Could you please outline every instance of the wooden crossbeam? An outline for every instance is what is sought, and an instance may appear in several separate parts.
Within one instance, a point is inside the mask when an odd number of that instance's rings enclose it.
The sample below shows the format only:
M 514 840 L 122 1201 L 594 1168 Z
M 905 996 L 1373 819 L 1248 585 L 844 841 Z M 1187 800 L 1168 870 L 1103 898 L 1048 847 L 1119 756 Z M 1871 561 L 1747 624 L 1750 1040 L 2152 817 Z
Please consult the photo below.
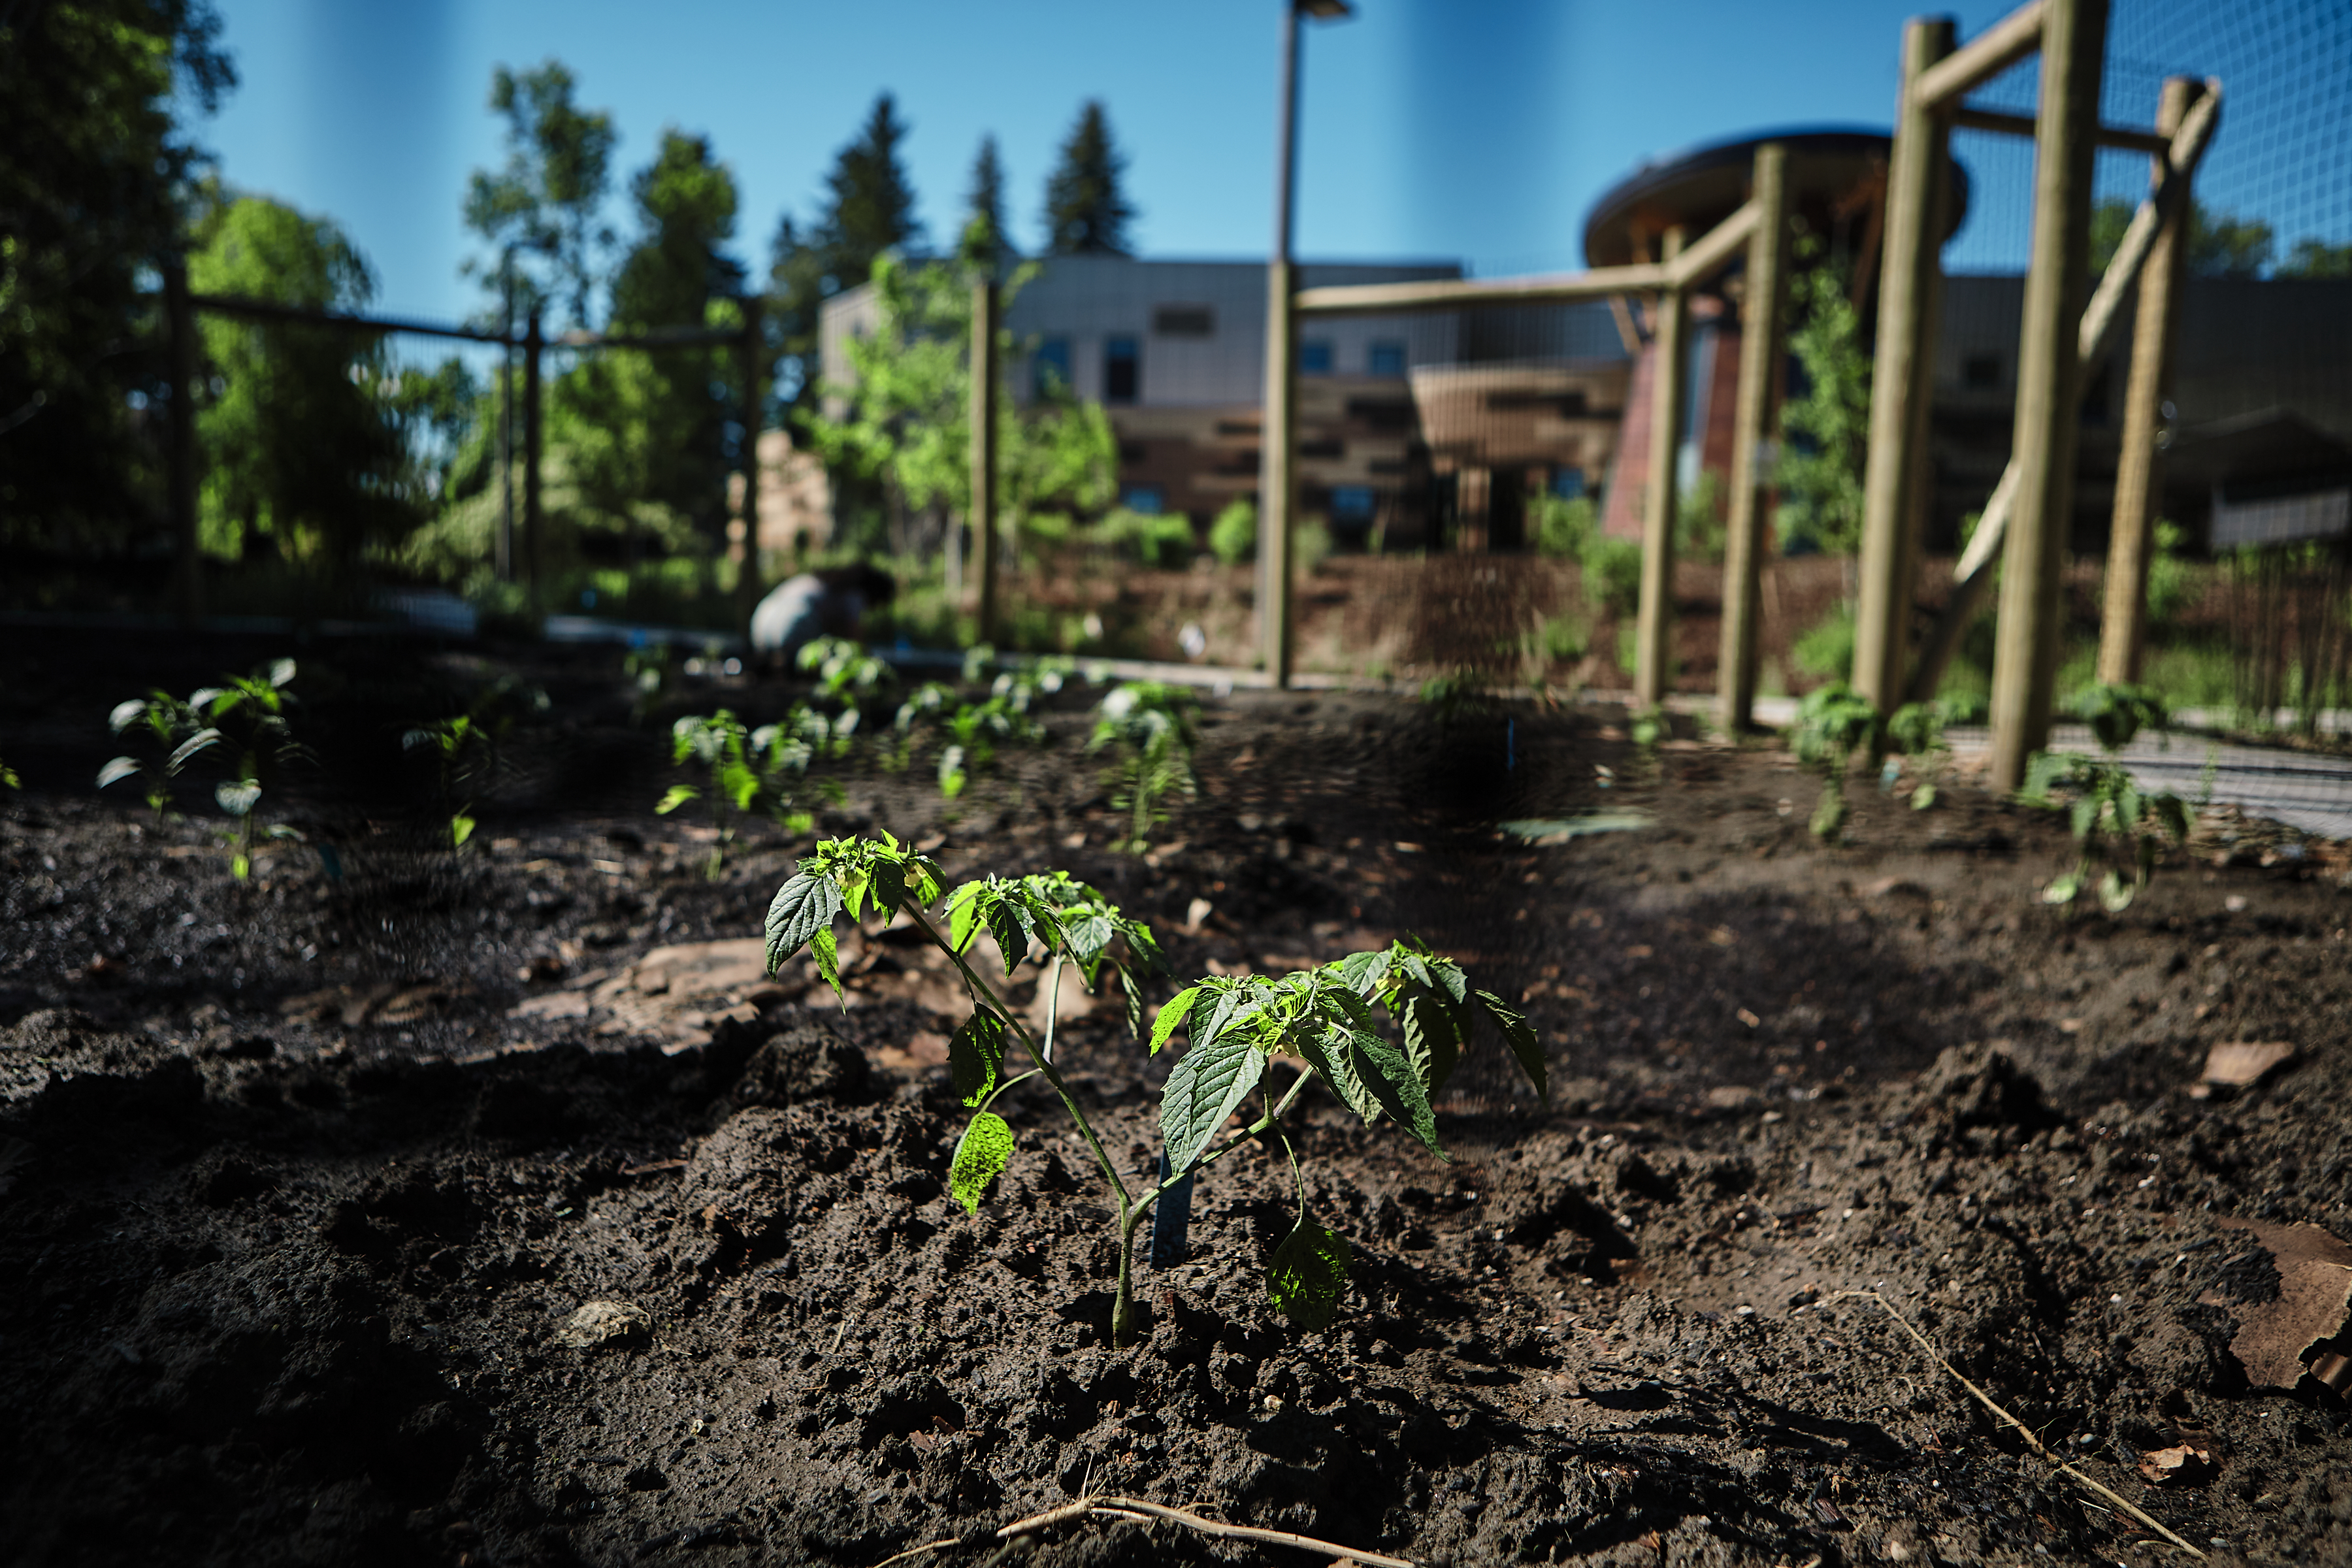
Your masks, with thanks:
M 1915 79 L 1911 91 L 1916 103 L 1934 109 L 1957 100 L 1968 92 L 2033 52 L 2041 47 L 2044 20 L 2044 0 L 2031 0 Z
M 2036 134 L 2036 121 L 2032 116 L 1963 106 L 1951 111 L 1950 118 L 1954 127 L 1979 130 L 2031 139 Z M 2102 124 L 2093 135 L 2098 145 L 2161 155 L 2169 151 L 2171 140 L 2156 131 Z

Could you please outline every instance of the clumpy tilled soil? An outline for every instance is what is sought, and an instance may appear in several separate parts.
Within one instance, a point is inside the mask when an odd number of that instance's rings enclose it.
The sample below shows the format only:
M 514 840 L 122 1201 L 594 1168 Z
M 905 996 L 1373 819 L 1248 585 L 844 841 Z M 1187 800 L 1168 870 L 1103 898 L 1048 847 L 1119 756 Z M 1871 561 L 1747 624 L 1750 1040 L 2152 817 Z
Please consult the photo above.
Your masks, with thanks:
M 1295 1216 L 1286 1163 L 1250 1147 L 1202 1174 L 1183 1263 L 1139 1274 L 1149 1334 L 1126 1351 L 1107 1342 L 1113 1252 L 1102 1178 L 1049 1097 L 1008 1095 L 1019 1151 L 976 1218 L 943 1190 L 963 1111 L 946 1087 L 938 977 L 898 932 L 858 941 L 845 1013 L 792 965 L 773 983 L 725 970 L 685 1003 L 686 944 L 747 939 L 797 846 L 755 831 L 715 884 L 698 874 L 708 844 L 647 809 L 669 774 L 607 670 L 548 672 L 573 727 L 516 744 L 519 762 L 467 858 L 436 857 L 391 805 L 318 789 L 299 819 L 346 851 L 336 881 L 310 846 L 274 850 L 251 887 L 231 885 L 203 822 L 158 825 L 40 780 L 94 772 L 60 721 L 26 750 L 31 796 L 0 829 L 10 948 L 0 984 L 0 1382 L 6 1559 L 29 1563 L 858 1563 L 953 1537 L 926 1563 L 989 1562 L 995 1526 L 1092 1491 L 1128 1494 L 1421 1561 L 1778 1563 L 2183 1561 L 2023 1447 L 1856 1289 L 1874 1289 L 2042 1438 L 2221 1563 L 2352 1559 L 2352 1431 L 2342 1402 L 2307 1375 L 2291 1391 L 2250 1377 L 2242 1331 L 2275 1318 L 2287 1261 L 2239 1221 L 2352 1232 L 2352 1076 L 2343 863 L 2327 848 L 2214 822 L 2123 918 L 2066 920 L 2033 898 L 2067 850 L 2061 826 L 1961 785 L 1925 814 L 1857 783 L 1848 843 L 1823 848 L 1803 832 L 1817 786 L 1773 749 L 1627 744 L 1610 710 L 1434 717 L 1376 698 L 1240 696 L 1211 706 L 1193 800 L 1148 861 L 1119 858 L 1074 697 L 1048 752 L 1013 754 L 951 807 L 905 776 L 855 769 L 834 829 L 873 824 L 937 845 L 951 873 L 1069 865 L 1160 928 L 1180 973 L 1280 970 L 1415 930 L 1530 1011 L 1549 1043 L 1553 1104 L 1539 1108 L 1490 1044 L 1465 1059 L 1441 1110 L 1451 1164 L 1307 1096 L 1297 1129 L 1311 1212 L 1349 1241 L 1352 1287 L 1328 1331 L 1302 1333 L 1266 1305 L 1262 1263 Z M 1158 1063 L 1098 1008 L 1064 1029 L 1078 1093 L 1131 1185 L 1157 1156 Z M 1027 1562 L 1321 1562 L 1158 1526 L 1088 1524 L 1045 1531 Z M 1654 826 L 1529 848 L 1493 824 L 1630 807 Z M 2251 1088 L 2198 1083 L 2210 1045 L 2288 1041 L 2296 1057 Z M 2188 1444 L 2211 1456 L 2185 1485 L 2144 1480 L 2143 1458 Z M 552 756 L 597 784 L 554 801 Z M 751 710 L 780 697 L 740 688 L 694 696 Z

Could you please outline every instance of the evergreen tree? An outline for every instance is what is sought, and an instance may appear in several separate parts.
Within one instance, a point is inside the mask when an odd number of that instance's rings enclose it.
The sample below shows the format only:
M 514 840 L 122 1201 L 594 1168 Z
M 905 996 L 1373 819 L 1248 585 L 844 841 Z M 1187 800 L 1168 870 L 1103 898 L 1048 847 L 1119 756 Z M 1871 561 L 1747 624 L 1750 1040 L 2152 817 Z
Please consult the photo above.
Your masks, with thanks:
M 1127 160 L 1115 147 L 1105 110 L 1098 100 L 1086 102 L 1071 134 L 1061 149 L 1061 162 L 1048 182 L 1045 206 L 1050 251 L 1054 254 L 1131 254 L 1129 226 L 1137 215 L 1119 189 Z
M 967 216 L 959 247 L 961 256 L 968 261 L 998 268 L 1014 253 L 1007 237 L 1003 214 L 1003 177 L 995 136 L 984 134 L 972 168 L 971 182 L 967 199 Z
M 597 219 L 610 184 L 610 160 L 617 136 L 608 112 L 583 110 L 574 105 L 575 79 L 561 62 L 551 59 L 538 68 L 517 75 L 503 67 L 495 68 L 488 107 L 508 121 L 506 165 L 496 175 L 478 169 L 470 177 L 464 206 L 464 223 L 498 251 L 511 247 L 525 258 L 516 279 L 519 318 L 535 305 L 562 303 L 573 327 L 587 327 L 599 260 L 614 237 Z M 494 293 L 499 287 L 499 261 L 468 262 L 467 270 L 485 274 Z
M 924 247 L 921 228 L 915 216 L 915 196 L 898 151 L 908 127 L 898 119 L 891 94 L 879 94 L 860 134 L 841 150 L 827 178 L 828 201 L 814 230 L 803 232 L 788 214 L 781 219 L 772 248 L 766 326 L 776 360 L 771 383 L 780 409 L 803 409 L 814 395 L 819 377 L 817 360 L 819 316 L 824 300 L 869 280 L 876 259 L 888 250 L 919 255 Z

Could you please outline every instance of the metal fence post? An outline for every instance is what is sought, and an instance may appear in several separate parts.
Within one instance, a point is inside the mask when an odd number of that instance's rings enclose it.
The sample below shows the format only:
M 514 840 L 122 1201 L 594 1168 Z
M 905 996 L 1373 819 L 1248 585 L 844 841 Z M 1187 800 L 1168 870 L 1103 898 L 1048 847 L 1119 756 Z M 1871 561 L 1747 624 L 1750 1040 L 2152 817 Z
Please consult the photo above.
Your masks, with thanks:
M 2029 757 L 2047 742 L 2063 627 L 2063 564 L 2072 516 L 2081 375 L 2078 325 L 2085 295 L 2094 153 L 2107 11 L 2105 0 L 2044 0 L 2032 249 L 2023 298 L 2013 457 L 2020 477 L 2001 586 L 1990 707 L 1990 787 L 2005 792 L 2021 784 Z
M 1948 16 L 1913 19 L 1906 27 L 1899 105 L 1889 169 L 1855 616 L 1853 680 L 1856 690 L 1884 712 L 1899 703 L 1903 688 L 1917 555 L 1927 405 L 1931 397 L 1943 203 L 1937 199 L 1948 160 L 1948 118 L 1918 99 L 1917 79 L 1955 47 L 1955 26 Z
M 2170 361 L 2187 250 L 2184 237 L 2189 207 L 2187 190 L 2175 193 L 2140 275 L 2131 362 L 2123 414 L 2123 431 L 2106 567 L 2097 677 L 2104 683 L 2135 682 L 2140 678 L 2146 638 L 2146 595 L 2156 516 L 2161 505 L 2158 441 L 2171 376 Z M 2174 135 L 2204 87 L 2196 78 L 2171 78 L 2163 86 L 2155 129 L 2168 139 Z M 2152 158 L 2152 184 L 2160 185 L 2166 178 L 2168 154 Z
M 1787 288 L 1788 204 L 1785 146 L 1767 142 L 1755 152 L 1752 196 L 1760 215 L 1748 248 L 1725 565 L 1717 684 L 1718 721 L 1724 730 L 1735 735 L 1751 727 L 1757 676 L 1759 572 L 1763 552 L 1764 503 L 1769 483 L 1766 457 L 1777 421 L 1777 398 Z
M 192 628 L 202 619 L 204 573 L 198 518 L 197 456 L 194 427 L 194 403 L 199 360 L 196 327 L 184 257 L 167 258 L 163 268 L 171 380 L 168 419 L 169 506 L 178 549 L 177 592 L 182 620 Z
M 528 600 L 534 608 L 544 608 L 545 577 L 545 545 L 542 524 L 541 462 L 543 432 L 541 363 L 544 342 L 541 312 L 535 303 L 529 317 L 525 341 L 524 393 L 524 497 L 523 516 Z
M 1643 518 L 1643 556 L 1640 582 L 1634 692 L 1637 704 L 1645 708 L 1658 706 L 1671 688 L 1678 468 L 1687 377 L 1686 351 L 1688 297 L 1684 287 L 1671 283 L 1661 291 L 1653 348 L 1655 363 Z M 1660 261 L 1671 264 L 1682 252 L 1685 231 L 1676 225 L 1664 236 Z

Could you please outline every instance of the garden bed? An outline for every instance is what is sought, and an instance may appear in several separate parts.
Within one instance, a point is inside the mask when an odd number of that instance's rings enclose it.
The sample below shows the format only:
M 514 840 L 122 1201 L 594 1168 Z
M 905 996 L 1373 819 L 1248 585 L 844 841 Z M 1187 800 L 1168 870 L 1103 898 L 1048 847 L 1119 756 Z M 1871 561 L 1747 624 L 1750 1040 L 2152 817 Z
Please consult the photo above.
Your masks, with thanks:
M 672 771 L 608 664 L 523 664 L 555 699 L 548 721 L 519 734 L 471 847 L 453 856 L 400 799 L 396 727 L 436 689 L 494 669 L 347 651 L 305 668 L 321 772 L 249 884 L 233 883 L 206 820 L 165 823 L 89 792 L 113 699 L 247 665 L 254 650 L 54 647 L 7 697 L 5 754 L 28 784 L 0 829 L 9 949 L 0 973 L 0 1377 L 10 1559 L 28 1563 L 842 1563 L 991 1561 L 996 1528 L 1094 1491 L 1424 1562 L 2168 1562 L 2182 1554 L 2031 1451 L 1858 1289 L 1875 1291 L 2044 1444 L 2218 1561 L 2324 1562 L 2352 1553 L 2352 1426 L 2334 1393 L 2265 1385 L 2328 1279 L 2295 1224 L 2352 1238 L 2352 904 L 2333 847 L 2212 821 L 2122 918 L 2064 919 L 2035 896 L 2067 857 L 2063 823 L 1958 784 L 1927 813 L 1862 790 L 1840 847 L 1805 834 L 1817 785 L 1775 748 L 1633 744 L 1605 707 L 1437 717 L 1387 698 L 1239 694 L 1207 710 L 1202 788 L 1143 859 L 1121 855 L 1073 691 L 1044 752 L 1013 752 L 950 804 L 907 774 L 852 764 L 833 831 L 890 826 L 962 875 L 1066 866 L 1158 929 L 1178 974 L 1284 971 L 1415 931 L 1531 1015 L 1548 1045 L 1552 1103 L 1540 1107 L 1490 1043 L 1465 1060 L 1439 1110 L 1450 1165 L 1309 1094 L 1301 1138 L 1311 1205 L 1352 1247 L 1351 1287 L 1330 1330 L 1302 1333 L 1267 1304 L 1263 1259 L 1292 1222 L 1287 1164 L 1248 1148 L 1201 1179 L 1185 1262 L 1143 1272 L 1144 1342 L 1113 1349 L 1107 1196 L 1050 1097 L 1007 1096 L 1019 1149 L 976 1218 L 944 1186 L 962 1119 L 943 1067 L 957 992 L 899 931 L 845 937 L 845 1011 L 797 960 L 771 981 L 744 947 L 801 844 L 755 831 L 714 883 L 696 829 L 650 811 Z M 1137 1180 L 1158 1152 L 1156 1063 L 1104 1007 L 1071 1004 L 1064 1060 L 1112 1156 Z M 1024 1536 L 1053 1562 L 1328 1562 L 1162 1524 L 1096 1518 Z M 1651 826 L 1529 847 L 1495 825 L 1631 809 Z M 2200 1082 L 2214 1045 L 2294 1046 L 2251 1086 Z M 766 712 L 782 694 L 735 685 L 672 700 Z

